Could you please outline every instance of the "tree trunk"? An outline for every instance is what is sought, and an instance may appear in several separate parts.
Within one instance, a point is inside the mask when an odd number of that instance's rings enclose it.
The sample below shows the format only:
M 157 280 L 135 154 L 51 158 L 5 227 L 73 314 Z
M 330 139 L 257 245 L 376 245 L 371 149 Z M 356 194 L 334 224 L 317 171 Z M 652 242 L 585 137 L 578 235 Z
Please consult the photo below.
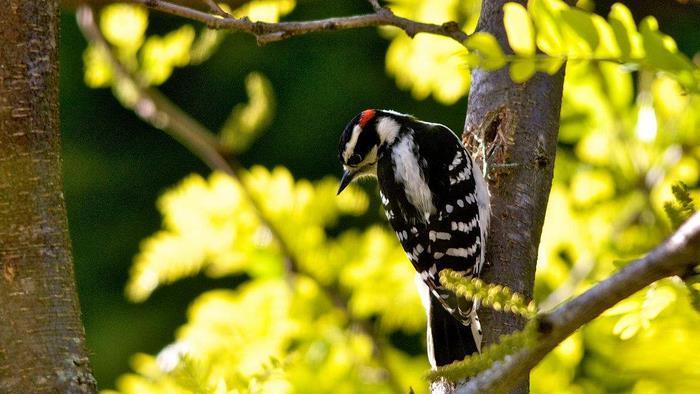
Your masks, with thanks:
M 483 281 L 503 284 L 532 299 L 538 247 L 552 181 L 560 114 L 564 70 L 552 76 L 540 73 L 526 83 L 518 84 L 509 79 L 508 68 L 493 72 L 473 70 L 464 135 L 468 141 L 471 133 L 476 133 L 487 145 L 496 143 L 491 164 L 512 164 L 516 166 L 491 171 L 489 186 L 491 194 L 492 214 L 486 254 L 487 265 L 482 274 Z M 482 308 L 479 313 L 484 335 L 484 345 L 496 343 L 500 336 L 523 328 L 525 321 L 517 316 Z M 484 1 L 477 30 L 492 33 L 504 48 L 509 48 L 503 22 L 503 5 L 511 0 Z M 527 383 L 517 392 L 528 392 Z M 517 0 L 524 5 L 526 0 Z
M 96 385 L 89 366 L 74 281 L 72 260 L 62 188 L 58 110 L 58 1 L 39 1 L 5 0 L 0 5 L 0 126 L 0 393 L 67 393 L 96 392 Z

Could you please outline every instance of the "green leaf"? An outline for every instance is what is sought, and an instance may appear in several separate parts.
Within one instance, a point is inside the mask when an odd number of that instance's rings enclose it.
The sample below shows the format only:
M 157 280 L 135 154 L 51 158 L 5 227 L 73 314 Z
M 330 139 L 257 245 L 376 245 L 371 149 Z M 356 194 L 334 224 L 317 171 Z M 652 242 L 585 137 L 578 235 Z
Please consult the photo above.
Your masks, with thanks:
M 456 295 L 469 301 L 479 300 L 482 307 L 487 307 L 499 311 L 516 314 L 529 319 L 535 316 L 537 308 L 534 301 L 528 302 L 525 296 L 519 293 L 513 291 L 508 287 L 498 284 L 494 284 L 486 283 L 480 279 L 467 277 L 456 271 L 447 269 L 440 272 L 439 282 L 442 286 Z
M 225 148 L 230 152 L 240 152 L 248 148 L 258 135 L 269 126 L 275 111 L 275 97 L 273 89 L 268 79 L 263 75 L 256 72 L 252 72 L 245 78 L 245 85 L 249 100 L 247 103 L 240 103 L 235 106 L 225 123 L 220 132 L 221 144 Z
M 622 59 L 634 58 L 643 56 L 639 35 L 634 20 L 630 11 L 624 4 L 616 3 L 611 8 L 608 19 L 616 38 L 617 43 L 621 51 L 621 55 Z
M 618 64 L 609 62 L 600 62 L 598 66 L 600 70 L 602 81 L 604 84 L 606 94 L 610 101 L 611 105 L 620 110 L 624 110 L 629 107 L 633 100 L 634 95 L 633 82 L 630 73 L 624 70 L 622 66 Z
M 617 44 L 614 30 L 608 22 L 603 18 L 597 15 L 591 15 L 592 21 L 599 38 L 599 44 L 595 51 L 595 58 L 619 58 L 621 54 L 621 50 Z
M 526 9 L 521 4 L 511 2 L 505 4 L 503 8 L 504 12 L 504 23 L 510 46 L 515 53 L 522 56 L 533 56 L 536 50 L 534 37 L 534 29 L 529 15 Z
M 692 63 L 683 55 L 678 52 L 675 42 L 672 38 L 659 32 L 657 20 L 654 17 L 650 16 L 643 19 L 640 25 L 640 32 L 642 36 L 644 49 L 646 53 L 646 59 L 651 66 L 662 70 L 675 72 L 687 70 L 690 71 L 694 69 Z
M 566 9 L 561 11 L 561 16 L 563 20 L 565 29 L 565 35 L 569 49 L 570 56 L 575 57 L 590 57 L 599 45 L 599 38 L 598 33 L 592 19 L 591 14 L 575 9 Z
M 623 24 L 618 20 L 614 19 L 610 19 L 609 22 L 615 36 L 616 42 L 620 51 L 620 57 L 623 61 L 629 59 L 631 54 L 631 47 L 630 38 Z
M 523 83 L 530 79 L 536 72 L 536 68 L 534 59 L 515 59 L 510 66 L 509 72 L 512 80 L 517 83 Z
M 141 49 L 141 72 L 143 76 L 143 80 L 150 85 L 159 85 L 165 82 L 171 75 L 175 67 L 183 67 L 189 64 L 190 58 L 190 51 L 196 35 L 193 27 L 189 25 L 184 25 L 179 28 L 170 32 L 164 36 L 151 36 L 146 40 Z
M 544 72 L 550 75 L 557 73 L 564 63 L 566 59 L 555 57 L 545 57 L 537 60 L 536 65 L 536 70 Z
M 110 60 L 109 55 L 104 48 L 93 43 L 90 43 L 86 48 L 83 54 L 83 59 L 85 67 L 84 76 L 84 80 L 87 86 L 91 88 L 96 88 L 109 87 L 112 83 L 114 78 L 114 74 Z
M 434 381 L 442 377 L 452 381 L 460 381 L 464 379 L 472 377 L 492 366 L 495 362 L 503 359 L 507 356 L 521 349 L 532 345 L 537 336 L 537 322 L 531 319 L 521 331 L 516 331 L 510 334 L 504 335 L 499 338 L 498 343 L 493 344 L 484 348 L 481 353 L 476 353 L 467 357 L 463 360 L 459 360 L 447 365 L 441 366 L 435 370 L 430 371 L 426 376 L 429 381 Z
M 690 302 L 692 306 L 696 311 L 696 312 L 700 313 L 700 275 L 696 274 L 697 275 L 692 275 L 684 279 L 690 298 Z M 696 273 L 700 272 L 700 266 L 696 266 L 694 270 Z
M 485 69 L 490 71 L 502 68 L 506 63 L 506 58 L 504 53 L 495 37 L 489 33 L 477 32 L 472 35 L 465 43 L 466 47 L 471 50 L 476 51 L 480 54 L 480 66 Z
M 139 5 L 119 4 L 110 4 L 103 8 L 100 14 L 100 29 L 108 42 L 123 51 L 134 52 L 140 47 L 143 42 L 145 33 L 148 25 L 148 12 L 147 8 Z
M 666 202 L 664 205 L 664 209 L 671 223 L 673 229 L 677 229 L 684 223 L 697 211 L 687 185 L 681 181 L 672 186 L 672 190 L 675 200 Z
M 537 30 L 536 39 L 537 47 L 542 51 L 548 55 L 557 57 L 565 54 L 564 41 L 557 21 L 558 13 L 548 7 L 551 4 L 545 0 L 532 0 L 528 2 L 528 10 L 533 20 Z
M 618 21 L 625 30 L 629 34 L 633 33 L 637 31 L 635 22 L 632 15 L 630 10 L 623 4 L 619 3 L 612 4 L 611 10 L 609 14 L 609 19 Z

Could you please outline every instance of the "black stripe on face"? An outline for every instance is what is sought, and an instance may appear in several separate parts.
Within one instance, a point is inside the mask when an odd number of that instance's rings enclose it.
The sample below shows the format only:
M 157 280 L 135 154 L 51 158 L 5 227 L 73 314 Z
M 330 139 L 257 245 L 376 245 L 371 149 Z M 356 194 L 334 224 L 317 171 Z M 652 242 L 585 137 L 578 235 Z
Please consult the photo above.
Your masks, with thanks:
M 353 152 L 353 155 L 356 154 L 360 155 L 361 159 L 364 160 L 373 147 L 379 144 L 379 138 L 376 132 L 374 122 L 370 121 L 360 132 L 358 139 Z
M 358 115 L 347 125 L 341 136 L 339 147 L 339 161 L 345 165 L 356 166 L 366 160 L 368 154 L 373 148 L 379 144 L 379 137 L 376 131 L 376 120 L 372 119 L 366 124 L 364 128 L 360 128 L 356 138 L 352 138 L 355 131 L 359 126 L 360 115 Z

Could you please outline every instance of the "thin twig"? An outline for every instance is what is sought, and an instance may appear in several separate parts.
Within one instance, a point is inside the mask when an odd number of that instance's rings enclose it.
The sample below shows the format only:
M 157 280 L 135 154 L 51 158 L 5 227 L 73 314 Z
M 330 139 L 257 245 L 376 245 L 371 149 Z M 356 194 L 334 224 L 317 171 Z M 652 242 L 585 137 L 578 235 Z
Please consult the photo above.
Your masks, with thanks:
M 399 28 L 411 37 L 419 33 L 428 33 L 448 37 L 462 43 L 469 37 L 459 26 L 456 22 L 447 22 L 440 25 L 420 22 L 397 16 L 387 8 L 383 7 L 375 8 L 376 13 L 308 21 L 271 23 L 265 22 L 253 22 L 246 17 L 238 18 L 230 16 L 222 17 L 170 2 L 161 0 L 126 0 L 126 2 L 144 5 L 151 9 L 178 16 L 200 22 L 213 29 L 226 29 L 244 32 L 255 36 L 258 43 L 262 44 L 279 41 L 292 37 L 315 32 L 333 31 L 382 26 L 393 26 Z M 374 9 L 375 3 L 379 7 L 378 1 L 370 1 Z
M 643 258 L 626 266 L 619 272 L 594 286 L 586 292 L 548 314 L 538 316 L 541 331 L 535 345 L 524 349 L 494 364 L 487 370 L 481 373 L 460 387 L 460 393 L 506 392 L 517 384 L 550 352 L 560 343 L 580 327 L 589 322 L 617 303 L 654 282 L 663 278 L 683 274 L 690 267 L 699 263 L 700 249 L 700 213 L 696 213 L 669 238 Z
M 204 3 L 209 7 L 211 12 L 216 15 L 218 15 L 225 18 L 229 17 L 233 17 L 230 14 L 225 11 L 213 0 L 200 0 Z
M 86 38 L 100 47 L 106 52 L 117 77 L 133 85 L 137 90 L 138 98 L 132 109 L 141 118 L 155 127 L 164 131 L 184 146 L 213 170 L 218 170 L 234 178 L 238 183 L 242 184 L 240 166 L 233 158 L 225 159 L 222 153 L 222 148 L 216 135 L 184 112 L 160 92 L 146 86 L 121 63 L 114 55 L 110 45 L 105 39 L 95 22 L 92 8 L 85 6 L 80 6 L 76 13 L 79 27 Z M 274 238 L 281 239 L 279 233 L 261 212 L 261 208 L 252 196 L 245 194 L 248 200 L 258 214 L 262 224 L 272 232 Z M 290 255 L 288 246 L 280 242 L 283 255 Z M 292 261 L 294 268 L 296 263 Z
M 368 1 L 372 7 L 375 11 L 375 12 L 379 12 L 383 7 L 380 4 L 378 0 L 368 0 Z
M 288 244 L 242 181 L 243 167 L 231 157 L 225 157 L 216 135 L 186 113 L 157 90 L 144 85 L 119 61 L 109 43 L 105 39 L 94 20 L 94 12 L 91 7 L 83 5 L 78 8 L 77 13 L 78 25 L 87 40 L 96 44 L 106 51 L 110 62 L 118 78 L 125 80 L 134 85 L 139 96 L 137 102 L 132 109 L 141 118 L 155 127 L 162 130 L 178 141 L 213 170 L 218 170 L 228 175 L 238 183 L 243 194 L 264 227 L 268 228 L 279 247 L 284 259 L 285 268 L 288 276 L 302 271 L 297 258 Z M 372 342 L 376 358 L 387 374 L 387 380 L 393 391 L 397 393 L 404 392 L 397 377 L 391 368 L 382 348 L 383 341 L 367 321 L 357 319 L 352 316 L 347 301 L 337 288 L 315 281 L 319 287 L 333 304 L 344 312 L 352 324 L 356 325 Z M 314 276 L 305 274 L 315 280 Z

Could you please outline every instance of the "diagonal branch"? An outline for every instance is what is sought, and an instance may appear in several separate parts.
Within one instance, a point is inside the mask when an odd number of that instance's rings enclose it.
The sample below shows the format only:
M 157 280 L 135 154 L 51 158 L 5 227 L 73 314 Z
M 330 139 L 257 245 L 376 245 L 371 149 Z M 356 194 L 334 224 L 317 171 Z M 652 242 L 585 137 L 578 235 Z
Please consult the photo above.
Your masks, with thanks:
M 427 33 L 449 37 L 462 44 L 469 37 L 459 26 L 456 22 L 446 22 L 439 25 L 419 22 L 395 15 L 390 9 L 380 6 L 377 0 L 369 1 L 376 13 L 342 17 L 337 17 L 310 21 L 270 23 L 266 22 L 253 22 L 246 17 L 238 18 L 230 16 L 216 15 L 167 1 L 159 0 L 127 0 L 126 2 L 144 5 L 148 8 L 200 22 L 213 29 L 225 29 L 244 32 L 255 36 L 258 43 L 262 44 L 284 40 L 292 37 L 316 32 L 333 31 L 383 26 L 393 26 L 399 28 L 412 37 L 419 33 Z
M 584 293 L 550 313 L 539 316 L 540 336 L 534 346 L 523 349 L 499 362 L 494 363 L 489 369 L 481 373 L 466 383 L 463 387 L 465 393 L 506 392 L 517 384 L 550 352 L 560 343 L 580 327 L 589 322 L 620 301 L 658 280 L 675 275 L 682 275 L 689 268 L 700 263 L 700 213 L 696 213 L 669 238 L 643 258 L 628 265 L 614 275 L 596 285 Z
M 162 130 L 180 143 L 213 170 L 218 170 L 234 178 L 237 182 L 241 183 L 240 165 L 230 158 L 227 160 L 224 156 L 217 136 L 183 111 L 157 90 L 146 86 L 121 63 L 114 54 L 110 45 L 105 39 L 94 20 L 94 11 L 88 6 L 80 6 L 77 11 L 77 19 L 79 27 L 87 40 L 97 45 L 104 50 L 117 77 L 122 80 L 134 86 L 138 94 L 136 102 L 131 109 L 145 121 L 157 128 Z M 276 239 L 281 239 L 280 235 L 266 218 L 260 213 L 259 218 L 264 226 L 270 229 Z M 262 212 L 260 207 L 250 195 L 246 196 L 256 212 Z M 283 254 L 290 256 L 288 248 L 284 243 L 280 243 Z M 296 270 L 296 262 L 292 259 L 292 269 Z
M 280 232 L 267 216 L 261 206 L 249 192 L 242 180 L 242 166 L 224 152 L 216 135 L 190 116 L 157 90 L 144 85 L 116 57 L 111 46 L 105 39 L 95 21 L 93 8 L 83 5 L 77 9 L 78 24 L 86 39 L 104 49 L 117 77 L 133 85 L 138 94 L 138 99 L 132 110 L 146 122 L 165 132 L 179 142 L 205 163 L 210 169 L 220 171 L 230 176 L 240 185 L 244 196 L 251 205 L 262 225 L 269 229 L 285 260 L 285 268 L 289 277 L 302 271 L 297 257 Z M 316 281 L 317 285 L 333 304 L 347 315 L 350 323 L 371 340 L 375 356 L 378 362 L 386 372 L 387 381 L 393 392 L 400 393 L 404 391 L 383 350 L 384 341 L 368 321 L 355 318 L 351 313 L 347 301 L 338 288 Z M 305 274 L 313 279 L 312 275 Z

